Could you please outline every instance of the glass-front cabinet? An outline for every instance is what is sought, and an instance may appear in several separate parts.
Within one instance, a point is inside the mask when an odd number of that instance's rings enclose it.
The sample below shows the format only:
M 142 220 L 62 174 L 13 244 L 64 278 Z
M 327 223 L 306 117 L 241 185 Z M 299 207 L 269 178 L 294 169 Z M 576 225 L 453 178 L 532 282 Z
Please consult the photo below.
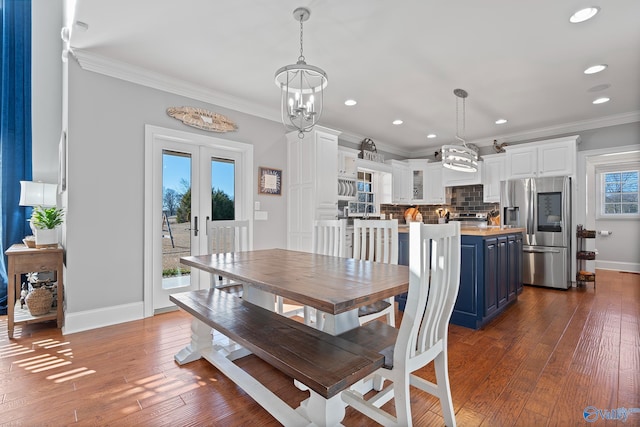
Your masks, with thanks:
M 412 175 L 412 201 L 424 200 L 424 170 L 420 169 L 414 169 L 411 171 Z

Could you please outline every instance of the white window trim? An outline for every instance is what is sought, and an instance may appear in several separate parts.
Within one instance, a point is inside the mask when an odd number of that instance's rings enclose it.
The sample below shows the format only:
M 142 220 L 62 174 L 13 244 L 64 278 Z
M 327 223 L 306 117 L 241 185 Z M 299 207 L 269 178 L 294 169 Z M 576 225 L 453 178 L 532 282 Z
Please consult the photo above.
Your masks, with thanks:
M 595 217 L 596 219 L 617 220 L 636 220 L 640 219 L 640 212 L 633 214 L 607 214 L 603 213 L 603 202 L 604 190 L 603 192 L 604 181 L 603 176 L 607 173 L 629 171 L 640 171 L 640 161 L 634 161 L 623 163 L 598 165 L 595 167 L 596 181 L 595 189 L 596 191 L 596 196 L 595 200 L 596 204 Z

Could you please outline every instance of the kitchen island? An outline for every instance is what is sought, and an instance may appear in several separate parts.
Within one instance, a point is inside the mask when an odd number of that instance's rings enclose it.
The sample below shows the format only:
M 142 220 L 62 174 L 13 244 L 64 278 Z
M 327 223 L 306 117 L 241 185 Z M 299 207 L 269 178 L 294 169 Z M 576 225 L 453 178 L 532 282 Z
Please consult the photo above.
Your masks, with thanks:
M 465 227 L 461 229 L 461 267 L 460 288 L 450 323 L 475 329 L 479 329 L 497 316 L 517 300 L 517 295 L 522 292 L 522 234 L 525 229 L 494 226 L 485 227 Z M 409 256 L 409 243 L 408 226 L 401 226 L 399 230 L 399 264 L 408 264 Z M 403 310 L 406 297 L 398 296 L 399 307 Z

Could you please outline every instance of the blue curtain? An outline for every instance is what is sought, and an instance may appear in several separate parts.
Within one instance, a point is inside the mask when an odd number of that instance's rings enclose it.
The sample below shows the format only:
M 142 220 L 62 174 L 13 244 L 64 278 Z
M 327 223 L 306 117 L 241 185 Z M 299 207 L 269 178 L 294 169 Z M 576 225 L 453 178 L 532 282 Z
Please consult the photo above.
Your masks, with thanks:
M 0 0 L 2 18 L 0 24 L 1 65 L 0 104 L 0 171 L 1 175 L 0 196 L 0 250 L 2 254 L 0 258 L 0 314 L 6 314 L 7 300 L 7 262 L 4 253 L 12 244 L 20 242 L 24 236 L 30 234 L 24 207 L 19 207 L 20 180 L 32 180 L 31 91 L 31 0 Z

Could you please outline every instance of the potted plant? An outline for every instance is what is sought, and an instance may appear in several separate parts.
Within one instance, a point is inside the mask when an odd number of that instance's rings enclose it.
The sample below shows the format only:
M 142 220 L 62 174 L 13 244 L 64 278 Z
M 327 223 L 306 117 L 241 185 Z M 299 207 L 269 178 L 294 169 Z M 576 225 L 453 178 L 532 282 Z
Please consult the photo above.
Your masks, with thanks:
M 36 248 L 57 247 L 58 243 L 58 233 L 57 229 L 63 222 L 64 210 L 56 207 L 44 208 L 39 206 L 34 208 L 31 217 L 31 223 L 35 231 Z

